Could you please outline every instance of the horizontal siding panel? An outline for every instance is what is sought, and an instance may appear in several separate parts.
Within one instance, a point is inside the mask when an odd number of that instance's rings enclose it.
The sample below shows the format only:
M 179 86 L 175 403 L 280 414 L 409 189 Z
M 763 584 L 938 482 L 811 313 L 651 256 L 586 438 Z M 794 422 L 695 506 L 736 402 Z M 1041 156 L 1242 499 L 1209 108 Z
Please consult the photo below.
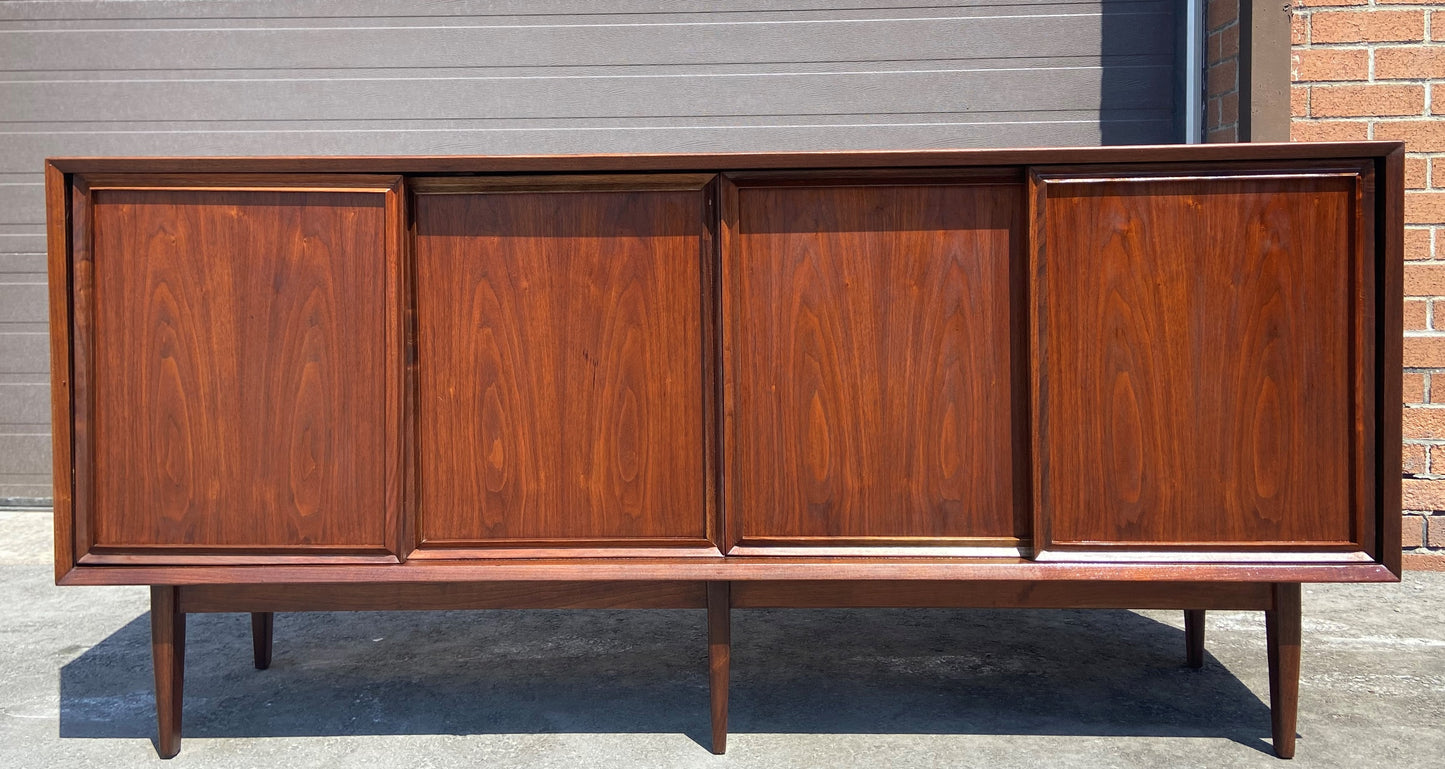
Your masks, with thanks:
M 1100 144 L 1102 131 L 1097 121 L 1050 123 L 922 122 L 897 125 L 734 126 L 620 129 L 399 129 L 379 131 L 247 131 L 190 133 L 166 131 L 58 134 L 0 134 L 0 162 L 15 168 L 33 167 L 48 156 L 75 155 L 149 156 L 186 155 L 356 154 L 361 155 L 414 154 L 519 154 L 716 152 L 769 150 L 782 151 L 1021 146 L 1075 146 Z M 1169 139 L 1173 118 L 1124 122 L 1110 128 L 1112 143 L 1155 143 Z
M 45 272 L 47 268 L 46 255 L 42 252 L 45 245 L 42 237 L 38 243 L 39 249 L 33 249 L 34 253 L 6 253 L 0 252 L 0 275 L 7 276 L 1 280 L 12 280 L 9 276 L 21 274 L 34 275 L 36 280 L 44 280 Z
M 0 323 L 28 323 L 39 322 L 43 323 L 48 321 L 48 309 L 47 286 L 42 282 L 34 283 L 0 283 Z
M 51 475 L 52 449 L 50 435 L 37 432 L 29 432 L 23 433 L 5 432 L 5 428 L 0 428 L 0 477 L 15 475 L 33 476 L 32 482 L 37 479 L 48 479 Z
M 571 67 L 526 66 L 522 67 L 430 67 L 403 69 L 380 67 L 353 68 L 183 69 L 135 71 L 102 70 L 18 71 L 0 73 L 0 82 L 29 83 L 103 82 L 107 83 L 201 81 L 373 80 L 380 79 L 433 80 L 459 80 L 493 78 L 572 78 L 680 76 L 715 77 L 743 75 L 774 75 L 908 72 L 950 70 L 964 73 L 997 70 L 1050 70 L 1054 69 L 1146 66 L 1172 68 L 1172 55 L 1160 54 L 1102 55 L 1036 56 L 939 60 L 933 59 L 903 59 L 869 62 L 825 61 L 801 63 L 779 62 L 719 63 L 656 65 L 595 65 Z M 1038 105 L 1021 93 L 1018 110 L 1038 109 Z M 30 121 L 9 119 L 0 112 L 0 123 Z
M 48 375 L 49 365 L 48 334 L 31 332 L 25 333 L 9 333 L 0 325 L 0 374 L 31 374 Z M 0 390 L 0 397 L 4 397 L 8 391 Z M 48 415 L 44 421 L 48 421 Z
M 45 273 L 46 268 L 44 255 L 46 251 L 46 244 L 43 232 L 28 232 L 41 223 L 33 225 L 10 225 L 0 226 L 0 273 L 17 272 Z M 4 144 L 4 134 L 0 134 L 0 144 Z M 0 155 L 0 164 L 7 159 Z M 24 265 L 39 265 L 35 267 L 28 267 Z M 36 163 L 43 162 L 43 156 Z
M 381 27 L 182 29 L 0 31 L 0 70 L 108 70 L 280 68 L 567 66 L 739 62 L 884 61 L 901 58 L 946 60 L 1012 56 L 1026 50 L 1028 56 L 1069 56 L 1103 50 L 1103 14 L 1071 14 L 1053 16 L 900 19 L 841 19 L 799 22 L 521 25 L 470 25 L 465 19 L 444 27 Z M 1148 11 L 1110 16 L 1110 54 L 1165 54 L 1173 50 L 1173 38 L 1154 34 L 1170 16 Z
M 17 426 L 32 426 L 38 432 L 48 432 L 50 419 L 50 394 L 48 384 L 38 384 L 0 383 L 0 423 L 11 429 Z
M 39 181 L 32 183 L 8 183 L 0 184 L 0 226 L 11 224 L 44 224 L 45 218 L 43 174 L 34 174 Z M 0 266 L 0 272 L 5 271 Z
M 498 129 L 537 130 L 573 129 L 601 131 L 610 130 L 667 130 L 695 127 L 808 127 L 853 126 L 898 127 L 927 123 L 948 124 L 999 124 L 1025 122 L 1087 122 L 1153 119 L 1170 113 L 1159 107 L 1136 109 L 1109 109 L 1102 117 L 1097 106 L 1086 109 L 1038 111 L 1019 110 L 962 114 L 916 113 L 864 114 L 668 116 L 664 122 L 658 117 L 591 117 L 583 124 L 572 118 L 512 118 L 501 116 L 478 118 L 391 119 L 281 120 L 225 121 L 217 120 L 41 121 L 7 126 L 0 120 L 0 135 L 119 133 L 241 133 L 255 131 L 334 131 L 487 130 Z M 24 173 L 0 174 L 1 177 L 20 178 Z
M 772 10 L 740 11 L 679 11 L 660 3 L 649 12 L 611 13 L 605 11 L 568 15 L 544 14 L 417 15 L 404 13 L 367 16 L 277 16 L 221 17 L 204 19 L 166 18 L 9 20 L 0 17 L 0 30 L 104 30 L 108 31 L 201 29 L 208 30 L 251 29 L 419 28 L 448 26 L 485 27 L 528 27 L 687 24 L 698 25 L 817 22 L 841 19 L 908 20 L 922 18 L 955 19 L 1041 16 L 1096 16 L 1105 11 L 1112 15 L 1168 11 L 1165 0 L 1113 0 L 1107 3 L 1042 3 L 1005 6 L 944 4 L 930 6 L 797 9 L 782 7 Z
M 560 16 L 584 18 L 689 14 L 704 17 L 743 14 L 771 15 L 814 12 L 833 13 L 842 10 L 851 12 L 884 11 L 924 12 L 935 9 L 1002 10 L 1026 14 L 1037 7 L 1096 9 L 1106 3 L 1125 5 L 1121 0 L 1084 0 L 1042 3 L 1037 0 L 967 0 L 951 3 L 930 3 L 917 0 L 793 0 L 783 5 L 775 0 L 670 0 L 664 5 L 654 0 L 610 0 L 604 5 L 593 0 L 353 0 L 344 3 L 333 0 L 292 0 L 259 2 L 255 0 L 89 0 L 32 0 L 0 3 L 0 20 L 73 20 L 280 19 L 333 18 L 337 19 L 468 17 L 516 17 L 539 18 Z
M 596 78 L 431 80 L 427 79 L 61 83 L 0 83 L 0 102 L 24 114 L 44 114 L 51 120 L 291 120 L 484 118 L 488 116 L 585 120 L 597 117 L 654 117 L 664 124 L 668 116 L 785 116 L 845 113 L 973 113 L 1018 110 L 1020 92 L 1050 109 L 1076 110 L 1097 106 L 1103 75 L 1097 68 L 1041 71 L 928 72 L 700 77 Z M 1163 67 L 1134 67 L 1112 72 L 1121 94 L 1110 106 L 1128 109 L 1148 106 L 1154 96 L 1170 87 L 1173 72 Z

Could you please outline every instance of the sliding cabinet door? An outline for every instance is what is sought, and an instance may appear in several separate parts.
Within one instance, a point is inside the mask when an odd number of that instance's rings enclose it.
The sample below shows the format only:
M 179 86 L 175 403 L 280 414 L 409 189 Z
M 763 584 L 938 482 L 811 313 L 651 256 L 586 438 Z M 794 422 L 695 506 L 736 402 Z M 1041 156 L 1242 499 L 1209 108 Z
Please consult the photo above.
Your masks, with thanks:
M 936 178 L 901 171 L 882 176 L 831 177 L 774 175 L 739 176 L 724 194 L 724 287 L 727 519 L 733 553 L 924 552 L 1014 553 L 1027 535 L 1024 361 L 1016 347 L 1022 337 L 1023 190 L 1017 175 L 985 173 Z
M 667 175 L 417 180 L 415 203 L 416 314 L 417 318 L 419 557 L 716 552 L 713 512 L 711 319 L 714 254 L 710 176 Z
M 1373 180 L 1369 165 L 1215 169 L 1205 172 L 1130 168 L 1042 171 L 1034 180 L 1033 284 L 1038 538 L 1045 558 L 1304 560 L 1368 560 L 1375 550 L 1374 377 L 1376 292 Z
M 402 360 L 400 267 L 401 197 L 398 177 L 200 174 L 189 176 L 77 176 L 72 187 L 71 281 L 74 551 L 81 563 L 217 563 L 396 560 L 400 531 Z

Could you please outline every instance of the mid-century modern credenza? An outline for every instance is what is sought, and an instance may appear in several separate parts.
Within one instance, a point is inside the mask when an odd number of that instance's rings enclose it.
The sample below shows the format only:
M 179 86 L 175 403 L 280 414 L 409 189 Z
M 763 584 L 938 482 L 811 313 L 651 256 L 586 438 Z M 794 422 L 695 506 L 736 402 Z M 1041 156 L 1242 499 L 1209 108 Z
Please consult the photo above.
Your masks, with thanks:
M 1200 665 L 1206 609 L 1266 612 L 1275 752 L 1294 753 L 1303 582 L 1399 579 L 1403 146 L 1371 143 L 628 156 L 51 159 L 46 166 L 54 408 L 57 582 L 70 585 L 150 585 L 160 754 L 179 751 L 185 614 L 251 611 L 257 667 L 268 665 L 273 612 L 360 609 L 699 607 L 708 611 L 713 750 L 725 748 L 730 609 L 760 607 L 1101 607 L 1185 609 L 1187 661 Z

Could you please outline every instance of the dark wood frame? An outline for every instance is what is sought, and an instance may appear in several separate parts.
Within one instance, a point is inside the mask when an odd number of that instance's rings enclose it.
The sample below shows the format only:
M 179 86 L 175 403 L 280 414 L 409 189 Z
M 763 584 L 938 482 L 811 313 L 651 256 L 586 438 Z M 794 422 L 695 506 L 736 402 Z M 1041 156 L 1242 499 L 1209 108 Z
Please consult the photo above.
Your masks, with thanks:
M 706 608 L 714 751 L 725 747 L 731 608 L 798 607 L 1016 607 L 1184 609 L 1187 665 L 1203 662 L 1204 613 L 1211 608 L 1266 612 L 1275 752 L 1293 755 L 1300 640 L 1300 582 L 1396 582 L 1400 573 L 1400 379 L 1402 307 L 1403 147 L 1400 143 L 1360 143 L 684 155 L 334 158 L 83 158 L 46 161 L 54 434 L 57 584 L 152 585 L 152 629 L 161 755 L 179 751 L 186 612 L 251 612 L 254 664 L 268 666 L 276 611 L 522 608 Z M 1375 229 L 1359 233 L 1356 297 L 1356 541 L 1333 548 L 1289 542 L 1200 548 L 1191 554 L 1151 545 L 1150 559 L 1133 557 L 1127 547 L 1083 553 L 1051 541 L 1037 505 L 1038 476 L 1020 501 L 1034 518 L 1036 543 L 898 540 L 787 541 L 754 548 L 725 516 L 728 399 L 717 376 L 703 379 L 713 424 L 706 435 L 708 505 L 721 513 L 711 541 L 689 548 L 555 547 L 545 542 L 516 543 L 516 548 L 417 548 L 416 361 L 410 354 L 386 373 L 388 532 L 387 553 L 328 552 L 316 549 L 231 553 L 218 549 L 99 553 L 89 538 L 88 306 L 90 191 L 122 185 L 241 189 L 344 189 L 386 194 L 388 287 L 387 343 L 411 350 L 415 340 L 414 272 L 407 229 L 412 195 L 476 189 L 574 189 L 578 185 L 675 184 L 679 173 L 711 187 L 717 255 L 731 253 L 738 184 L 926 184 L 970 178 L 1032 184 L 1026 265 L 1011 279 L 1011 336 L 1022 346 L 1034 338 L 1025 273 L 1040 266 L 1034 217 L 1047 186 L 1119 172 L 1215 174 L 1299 173 L 1358 174 L 1357 213 Z M 728 375 L 721 309 L 729 284 L 724 258 L 703 256 L 704 286 L 712 300 L 704 334 L 705 356 Z M 1018 553 L 980 552 L 963 544 L 1011 547 Z M 1038 392 L 1013 394 L 1036 410 Z M 1031 431 L 1026 413 L 1015 436 Z M 1015 371 L 1015 387 L 1033 377 Z

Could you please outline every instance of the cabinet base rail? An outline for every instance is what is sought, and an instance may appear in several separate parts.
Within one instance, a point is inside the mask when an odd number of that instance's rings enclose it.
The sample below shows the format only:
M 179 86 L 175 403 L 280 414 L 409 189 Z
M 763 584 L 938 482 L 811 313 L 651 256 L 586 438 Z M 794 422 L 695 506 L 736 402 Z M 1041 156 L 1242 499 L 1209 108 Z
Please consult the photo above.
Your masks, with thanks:
M 1299 583 L 969 582 L 717 581 L 713 582 L 533 582 L 310 585 L 303 584 L 151 586 L 151 618 L 159 755 L 168 759 L 180 752 L 186 613 L 251 612 L 255 667 L 262 670 L 270 665 L 275 612 L 367 610 L 706 608 L 707 615 L 712 751 L 721 755 L 726 749 L 731 608 L 1074 608 L 1183 609 L 1185 613 L 1185 663 L 1192 668 L 1203 665 L 1205 611 L 1210 610 L 1263 610 L 1266 617 L 1272 738 L 1277 757 L 1294 757 L 1301 639 L 1301 592 Z

